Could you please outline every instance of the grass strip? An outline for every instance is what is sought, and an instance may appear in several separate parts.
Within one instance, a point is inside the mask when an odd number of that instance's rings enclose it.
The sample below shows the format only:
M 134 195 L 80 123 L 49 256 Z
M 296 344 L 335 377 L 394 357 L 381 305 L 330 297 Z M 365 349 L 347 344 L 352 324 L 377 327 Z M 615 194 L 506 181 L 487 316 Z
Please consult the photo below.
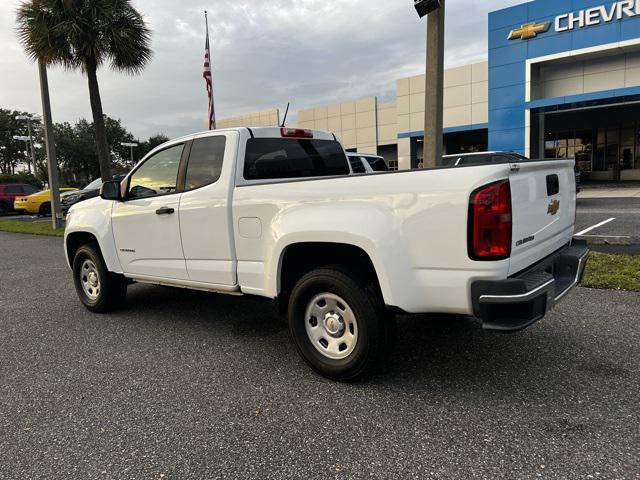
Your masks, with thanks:
M 636 291 L 640 291 L 640 256 L 633 256 L 592 252 L 588 261 L 583 281 L 581 285 L 584 287 L 601 289 Z
M 60 228 L 55 230 L 52 227 L 50 222 L 29 222 L 13 220 L 0 220 L 0 231 L 29 234 L 62 237 L 64 234 L 64 228 Z

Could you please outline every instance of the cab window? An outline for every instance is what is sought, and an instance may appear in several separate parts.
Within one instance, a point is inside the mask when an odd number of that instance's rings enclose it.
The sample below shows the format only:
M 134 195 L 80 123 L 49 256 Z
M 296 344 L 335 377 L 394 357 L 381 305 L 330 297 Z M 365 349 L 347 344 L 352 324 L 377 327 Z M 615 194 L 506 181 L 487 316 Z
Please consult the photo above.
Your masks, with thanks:
M 211 136 L 209 137 L 195 139 L 192 145 L 187 167 L 185 183 L 185 190 L 192 190 L 214 183 L 220 178 L 225 150 L 226 136 Z
M 168 194 L 175 193 L 177 188 L 177 180 L 179 167 L 184 145 L 180 144 L 163 150 L 151 157 L 135 171 L 130 180 L 127 198 L 132 199 L 144 198 Z
M 315 177 L 349 175 L 350 171 L 344 151 L 338 141 L 328 140 L 305 139 L 264 138 L 252 138 L 247 141 L 244 170 L 244 179 L 249 180 L 261 180 L 307 178 Z

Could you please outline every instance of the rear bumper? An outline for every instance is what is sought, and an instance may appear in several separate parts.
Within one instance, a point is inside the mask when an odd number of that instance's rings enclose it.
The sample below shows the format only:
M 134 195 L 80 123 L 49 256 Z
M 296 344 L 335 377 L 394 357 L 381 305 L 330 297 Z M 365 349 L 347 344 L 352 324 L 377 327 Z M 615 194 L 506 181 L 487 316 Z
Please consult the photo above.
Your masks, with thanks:
M 505 280 L 497 281 L 477 281 L 472 284 L 472 296 L 474 313 L 483 323 L 483 328 L 494 331 L 511 332 L 522 330 L 543 318 L 550 309 L 581 281 L 589 253 L 586 241 L 574 240 L 571 245 L 563 248 L 525 271 Z

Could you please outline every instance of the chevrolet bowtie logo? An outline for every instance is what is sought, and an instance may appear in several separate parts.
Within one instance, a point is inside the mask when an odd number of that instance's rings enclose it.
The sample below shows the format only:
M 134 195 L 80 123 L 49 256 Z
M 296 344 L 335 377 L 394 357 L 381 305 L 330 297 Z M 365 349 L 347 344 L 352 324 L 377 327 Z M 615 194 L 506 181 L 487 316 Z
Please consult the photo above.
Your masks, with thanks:
M 517 39 L 527 40 L 536 37 L 538 34 L 547 32 L 551 26 L 550 21 L 545 23 L 528 23 L 521 26 L 520 28 L 512 30 L 509 35 L 508 40 L 512 40 Z

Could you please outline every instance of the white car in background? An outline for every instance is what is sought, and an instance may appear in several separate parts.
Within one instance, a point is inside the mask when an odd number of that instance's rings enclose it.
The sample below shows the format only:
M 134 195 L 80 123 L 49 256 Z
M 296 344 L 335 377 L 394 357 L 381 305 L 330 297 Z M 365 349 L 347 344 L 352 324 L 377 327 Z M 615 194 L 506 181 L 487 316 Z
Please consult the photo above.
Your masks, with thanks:
M 380 172 L 385 172 L 389 171 L 389 167 L 383 157 L 377 155 L 356 153 L 354 152 L 347 152 L 347 156 L 349 160 L 350 168 L 352 174 L 373 173 Z

